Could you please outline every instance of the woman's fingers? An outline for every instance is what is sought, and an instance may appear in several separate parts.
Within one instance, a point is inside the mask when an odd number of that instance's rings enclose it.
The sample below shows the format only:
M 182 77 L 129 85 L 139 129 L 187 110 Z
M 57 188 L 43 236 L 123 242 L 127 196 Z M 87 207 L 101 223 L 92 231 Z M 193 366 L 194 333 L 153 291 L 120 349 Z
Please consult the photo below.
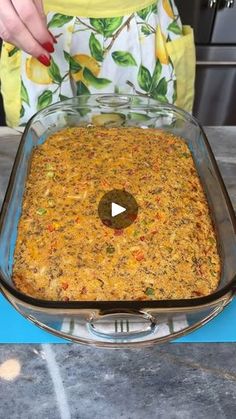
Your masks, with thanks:
M 39 15 L 46 26 L 47 24 L 47 19 L 46 15 L 44 11 L 43 2 L 43 0 L 33 0 L 38 11 Z M 53 43 L 57 43 L 57 39 L 54 36 L 50 31 L 48 31 L 50 35 L 52 38 Z
M 42 0 L 33 0 L 33 1 L 38 12 L 39 16 L 41 19 L 45 24 L 45 25 L 47 24 L 47 20 L 46 15 L 44 11 L 43 2 Z
M 27 52 L 29 54 L 39 59 L 44 65 L 50 65 L 50 56 L 49 51 L 52 52 L 53 50 L 52 40 L 51 36 L 47 30 L 46 26 L 39 14 L 34 2 L 31 0 L 24 0 L 24 3 L 20 0 L 14 0 L 14 2 L 9 0 L 1 0 L 0 19 L 0 37 L 4 40 L 11 43 Z M 25 6 L 23 11 L 22 2 Z
M 50 65 L 50 59 L 51 59 L 50 55 L 32 36 L 28 30 L 24 27 L 23 23 L 17 23 L 16 25 L 17 31 L 17 35 L 14 35 L 11 29 L 11 26 L 6 26 L 1 23 L 0 30 L 0 37 L 4 40 L 10 43 L 23 50 L 29 54 L 39 59 L 39 61 L 48 66 Z
M 50 35 L 48 31 L 45 23 L 42 19 L 42 13 L 40 16 L 37 7 L 36 9 L 35 3 L 31 0 L 11 0 L 14 7 L 19 17 L 26 27 L 30 32 L 35 39 L 37 41 L 50 53 L 54 51 L 53 43 Z

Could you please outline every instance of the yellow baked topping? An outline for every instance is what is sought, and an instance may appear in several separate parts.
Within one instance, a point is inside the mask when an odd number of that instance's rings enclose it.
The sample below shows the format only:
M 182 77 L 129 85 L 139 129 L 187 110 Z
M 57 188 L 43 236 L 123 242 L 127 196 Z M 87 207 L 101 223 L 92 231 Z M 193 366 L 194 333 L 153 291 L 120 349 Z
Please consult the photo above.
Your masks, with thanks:
M 14 284 L 24 293 L 39 299 L 68 301 L 93 300 L 148 300 L 191 298 L 208 295 L 218 287 L 221 266 L 215 234 L 207 202 L 189 148 L 182 139 L 159 130 L 135 128 L 74 127 L 65 129 L 52 135 L 34 151 L 23 202 L 22 214 L 19 223 L 13 272 Z M 103 194 L 114 189 L 124 189 L 133 195 L 139 206 L 138 216 L 132 225 L 122 230 L 114 230 L 104 225 L 99 218 L 97 209 Z

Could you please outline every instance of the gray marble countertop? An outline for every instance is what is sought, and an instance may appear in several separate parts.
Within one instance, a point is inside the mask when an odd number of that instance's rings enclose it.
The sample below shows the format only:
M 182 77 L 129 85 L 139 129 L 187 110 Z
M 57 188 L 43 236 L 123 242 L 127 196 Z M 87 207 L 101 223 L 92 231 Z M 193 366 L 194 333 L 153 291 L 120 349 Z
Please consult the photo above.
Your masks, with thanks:
M 143 349 L 121 350 L 99 349 L 72 344 L 38 345 L 0 345 L 0 418 L 22 419 L 43 419 L 92 419 L 121 419 L 188 419 L 193 418 L 232 419 L 236 417 L 236 344 L 165 344 Z M 205 130 L 210 142 L 235 210 L 236 210 L 236 127 L 207 127 Z M 0 206 L 4 195 L 12 165 L 20 138 L 19 132 L 5 128 L 0 128 Z

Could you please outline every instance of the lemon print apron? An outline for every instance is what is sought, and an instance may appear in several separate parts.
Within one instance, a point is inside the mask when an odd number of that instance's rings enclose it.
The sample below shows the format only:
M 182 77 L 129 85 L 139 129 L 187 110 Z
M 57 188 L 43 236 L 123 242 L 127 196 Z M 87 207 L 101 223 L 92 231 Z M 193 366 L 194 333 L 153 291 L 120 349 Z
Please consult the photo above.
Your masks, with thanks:
M 67 2 L 60 0 L 45 0 L 44 5 L 47 16 L 47 25 L 57 40 L 50 67 L 45 67 L 36 59 L 5 41 L 2 48 L 0 72 L 1 82 L 1 91 L 3 98 L 7 124 L 11 126 L 25 125 L 34 113 L 53 103 L 81 94 L 104 93 L 127 93 L 147 95 L 163 102 L 170 102 L 191 112 L 194 96 L 195 54 L 192 28 L 182 25 L 173 0 L 125 0 L 117 2 L 116 0 L 71 0 Z

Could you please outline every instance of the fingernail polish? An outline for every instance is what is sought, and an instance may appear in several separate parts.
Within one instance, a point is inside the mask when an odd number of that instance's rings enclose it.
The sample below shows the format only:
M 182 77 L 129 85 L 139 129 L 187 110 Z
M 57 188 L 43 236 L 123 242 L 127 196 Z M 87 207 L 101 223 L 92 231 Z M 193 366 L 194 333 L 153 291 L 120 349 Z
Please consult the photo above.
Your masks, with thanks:
M 50 59 L 45 55 L 41 55 L 38 57 L 37 58 L 42 64 L 46 66 L 50 66 Z
M 54 48 L 53 44 L 49 42 L 44 42 L 46 43 L 42 44 L 42 47 L 45 49 L 50 53 L 54 52 Z
M 57 43 L 57 40 L 53 34 L 49 31 L 50 34 L 52 38 L 54 43 Z

